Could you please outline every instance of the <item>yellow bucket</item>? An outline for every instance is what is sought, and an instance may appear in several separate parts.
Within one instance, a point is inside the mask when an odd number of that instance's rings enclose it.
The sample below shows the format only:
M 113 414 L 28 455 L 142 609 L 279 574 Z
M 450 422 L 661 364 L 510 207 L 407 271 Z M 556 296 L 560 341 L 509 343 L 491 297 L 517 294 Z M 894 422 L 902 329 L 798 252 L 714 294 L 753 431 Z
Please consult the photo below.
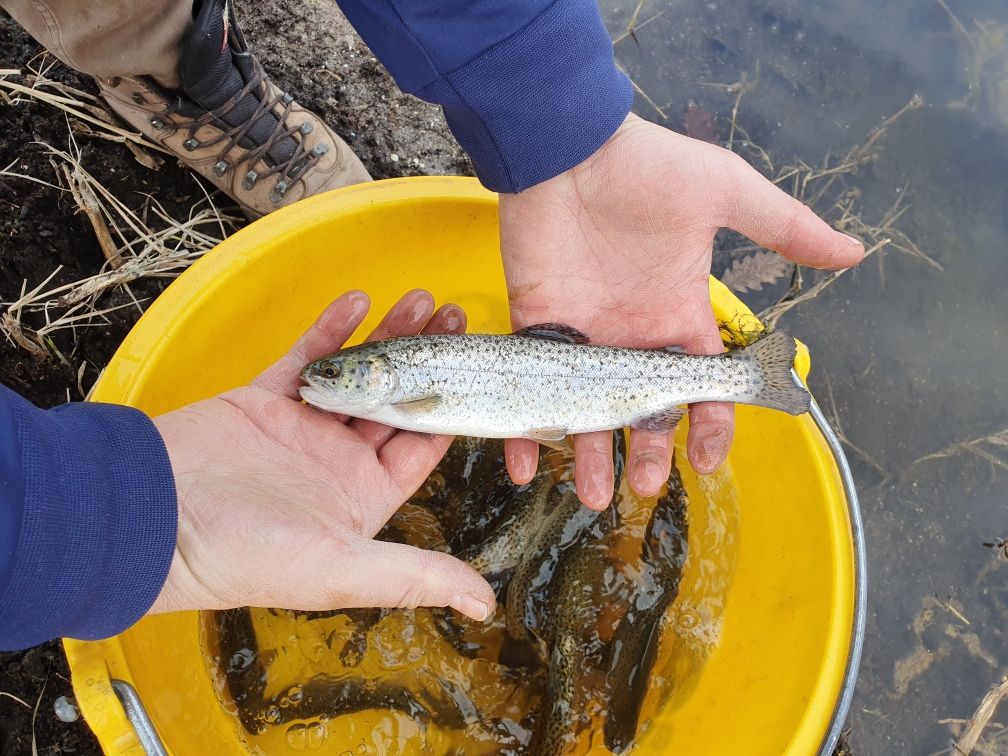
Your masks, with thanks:
M 130 404 L 156 415 L 242 384 L 280 357 L 327 303 L 344 290 L 360 287 L 373 297 L 373 309 L 356 337 L 368 331 L 403 292 L 419 286 L 431 290 L 439 302 L 452 301 L 465 307 L 472 331 L 507 332 L 509 319 L 497 231 L 497 198 L 469 178 L 410 178 L 356 186 L 302 201 L 244 228 L 187 271 L 157 299 L 123 343 L 100 380 L 93 400 Z M 843 453 L 815 405 L 810 415 L 796 417 L 752 407 L 738 407 L 736 440 L 729 459 L 740 509 L 733 531 L 723 535 L 735 550 L 733 571 L 725 589 L 720 639 L 684 694 L 672 696 L 636 749 L 639 754 L 830 754 L 839 735 L 853 689 L 863 637 L 865 586 L 863 543 L 856 498 Z M 238 722 L 223 707 L 206 660 L 200 615 L 193 612 L 147 618 L 117 637 L 97 642 L 64 641 L 81 710 L 107 754 L 245 754 Z M 749 311 L 723 286 L 711 280 L 715 312 L 728 333 L 761 327 Z M 808 352 L 802 347 L 795 367 L 804 379 L 809 369 Z

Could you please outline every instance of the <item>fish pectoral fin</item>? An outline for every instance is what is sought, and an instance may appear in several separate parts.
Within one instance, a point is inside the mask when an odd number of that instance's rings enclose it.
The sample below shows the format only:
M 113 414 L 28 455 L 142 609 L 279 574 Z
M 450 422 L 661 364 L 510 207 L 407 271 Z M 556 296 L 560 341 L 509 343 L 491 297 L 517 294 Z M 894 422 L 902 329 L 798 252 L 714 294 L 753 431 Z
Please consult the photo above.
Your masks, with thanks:
M 634 429 L 658 433 L 662 433 L 672 431 L 683 418 L 686 414 L 687 410 L 677 406 L 662 411 L 653 415 L 641 418 L 634 422 L 631 427 Z
M 559 427 L 547 427 L 545 428 L 532 429 L 524 434 L 525 437 L 557 451 L 569 453 L 571 451 L 569 446 L 566 442 L 567 429 Z
M 584 344 L 589 343 L 589 337 L 582 332 L 572 326 L 559 323 L 543 323 L 526 327 L 515 332 L 516 335 L 547 339 L 569 343 Z
M 431 395 L 405 400 L 394 404 L 393 406 L 402 411 L 408 414 L 415 414 L 429 411 L 434 409 L 439 406 L 442 401 L 442 395 Z
M 553 441 L 557 442 L 565 440 L 567 435 L 567 429 L 560 427 L 543 427 L 529 430 L 524 434 L 527 438 L 542 442 Z

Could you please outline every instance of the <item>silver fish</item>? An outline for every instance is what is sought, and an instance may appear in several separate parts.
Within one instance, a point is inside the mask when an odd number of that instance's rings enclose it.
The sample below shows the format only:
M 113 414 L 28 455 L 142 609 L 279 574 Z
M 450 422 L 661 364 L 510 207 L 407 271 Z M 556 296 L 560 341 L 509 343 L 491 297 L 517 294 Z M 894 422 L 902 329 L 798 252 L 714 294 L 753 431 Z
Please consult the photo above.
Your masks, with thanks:
M 668 349 L 645 350 L 588 344 L 585 336 L 567 325 L 543 324 L 508 335 L 465 334 L 398 337 L 348 348 L 307 365 L 300 375 L 307 385 L 300 387 L 301 398 L 315 407 L 414 431 L 495 438 L 524 437 L 543 442 L 559 442 L 570 434 L 630 427 L 659 432 L 673 429 L 684 413 L 679 405 L 712 400 L 758 405 L 800 415 L 809 409 L 810 396 L 790 374 L 797 345 L 787 333 L 778 330 L 746 347 L 715 356 L 695 356 Z

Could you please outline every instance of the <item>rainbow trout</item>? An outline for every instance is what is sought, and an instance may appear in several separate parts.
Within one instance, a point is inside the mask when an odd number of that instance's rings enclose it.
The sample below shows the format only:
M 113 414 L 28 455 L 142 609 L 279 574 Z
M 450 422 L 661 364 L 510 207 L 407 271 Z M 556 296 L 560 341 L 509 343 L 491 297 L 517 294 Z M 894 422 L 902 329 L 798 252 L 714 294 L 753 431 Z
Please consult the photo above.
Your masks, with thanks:
M 763 406 L 799 415 L 809 409 L 810 394 L 791 377 L 796 344 L 786 332 L 776 331 L 746 347 L 715 356 L 695 356 L 668 349 L 633 349 L 589 344 L 585 335 L 567 326 L 546 323 L 508 335 L 461 334 L 399 337 L 352 347 L 311 363 L 303 369 L 300 393 L 305 402 L 321 409 L 367 419 L 412 431 L 496 438 L 523 437 L 547 443 L 562 441 L 566 435 L 629 427 L 659 432 L 673 429 L 682 415 L 680 405 L 706 401 L 724 401 Z
M 542 647 L 542 638 L 539 632 L 539 612 L 553 615 L 557 612 L 551 602 L 562 599 L 562 591 L 551 583 L 561 555 L 578 543 L 599 518 L 600 513 L 583 506 L 577 497 L 573 483 L 565 482 L 554 487 L 550 492 L 547 504 L 548 512 L 515 569 L 508 586 L 506 608 L 506 626 L 511 637 L 520 641 L 534 636 L 541 659 L 545 662 L 547 654 Z M 615 506 L 625 467 L 626 448 L 625 437 L 621 430 L 613 434 L 613 462 L 615 483 L 612 505 L 606 513 L 607 520 L 598 527 L 599 532 L 607 532 L 618 526 L 618 512 Z M 540 594 L 545 590 L 550 594 L 543 607 Z M 602 558 L 600 563 L 605 570 L 610 560 Z
M 687 553 L 687 495 L 674 459 L 667 491 L 656 503 L 644 536 L 641 555 L 644 568 L 644 582 L 633 597 L 629 611 L 620 623 L 611 642 L 610 668 L 607 679 L 612 695 L 604 728 L 605 745 L 615 753 L 622 753 L 632 742 L 636 734 L 640 712 L 658 650 L 662 621 L 668 607 L 678 594 L 680 580 Z
M 599 616 L 603 606 L 601 594 L 607 571 L 611 569 L 609 536 L 620 523 L 615 502 L 603 514 L 580 506 L 573 484 L 562 484 L 555 489 L 554 506 L 541 531 L 535 549 L 519 567 L 508 588 L 507 621 L 509 631 L 515 638 L 526 632 L 536 638 L 540 655 L 548 664 L 547 687 L 527 752 L 530 756 L 553 756 L 567 751 L 576 739 L 584 711 L 585 676 L 603 647 L 598 632 Z M 614 465 L 618 490 L 624 464 L 625 446 L 622 432 L 616 432 L 614 442 Z M 533 601 L 538 588 L 545 591 L 545 602 Z
M 530 483 L 516 488 L 513 504 L 509 507 L 500 524 L 492 534 L 482 542 L 474 545 L 457 554 L 458 558 L 467 563 L 484 576 L 498 575 L 515 567 L 522 559 L 532 545 L 541 526 L 549 498 L 550 491 L 554 485 L 552 472 L 549 468 L 540 470 Z

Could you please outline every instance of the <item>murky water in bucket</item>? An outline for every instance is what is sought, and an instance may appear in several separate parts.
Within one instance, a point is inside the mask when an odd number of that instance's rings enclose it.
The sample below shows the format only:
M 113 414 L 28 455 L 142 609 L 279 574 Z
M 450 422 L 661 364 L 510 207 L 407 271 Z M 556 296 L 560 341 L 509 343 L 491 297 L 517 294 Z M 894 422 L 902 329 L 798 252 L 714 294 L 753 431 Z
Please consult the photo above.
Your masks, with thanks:
M 564 721 L 572 753 L 609 752 L 607 746 L 647 729 L 654 713 L 687 693 L 718 640 L 725 593 L 732 572 L 738 513 L 730 471 L 700 480 L 684 462 L 681 471 L 684 496 L 664 491 L 651 500 L 638 499 L 624 483 L 616 496 L 620 517 L 601 516 L 577 539 L 547 553 L 519 579 L 508 573 L 490 580 L 500 585 L 498 612 L 484 625 L 443 609 L 306 612 L 253 608 L 204 615 L 208 667 L 216 682 L 222 706 L 235 717 L 237 730 L 251 752 L 350 754 L 446 753 L 489 754 L 527 752 L 532 743 L 543 749 L 549 709 L 558 681 L 572 678 L 578 715 Z M 500 442 L 460 441 L 424 487 L 395 515 L 382 537 L 458 553 L 513 524 L 517 496 L 531 487 L 514 487 L 505 476 Z M 630 605 L 643 606 L 661 590 L 654 571 L 642 557 L 642 540 L 668 545 L 668 532 L 657 538 L 651 512 L 672 502 L 686 503 L 688 546 L 675 568 L 680 575 L 678 594 L 656 606 L 658 638 L 653 664 L 639 663 L 648 645 L 626 630 L 646 620 L 642 609 L 619 630 Z M 574 605 L 579 609 L 570 626 L 588 623 L 575 648 L 561 655 L 568 663 L 549 686 L 550 648 L 543 659 L 537 637 L 552 637 L 542 628 Z M 570 460 L 552 451 L 540 461 L 545 473 L 532 483 L 552 490 L 554 508 L 572 476 Z M 507 629 L 510 585 L 527 586 L 514 592 L 527 598 L 512 615 L 535 631 L 519 642 Z M 649 670 L 638 709 L 621 704 L 630 695 L 626 669 Z M 575 581 L 562 583 L 563 568 L 576 548 L 590 548 Z M 592 582 L 590 597 L 565 601 L 557 595 L 561 584 L 579 589 Z M 608 736 L 605 715 L 614 711 Z M 619 690 L 619 704 L 612 704 L 612 692 Z

